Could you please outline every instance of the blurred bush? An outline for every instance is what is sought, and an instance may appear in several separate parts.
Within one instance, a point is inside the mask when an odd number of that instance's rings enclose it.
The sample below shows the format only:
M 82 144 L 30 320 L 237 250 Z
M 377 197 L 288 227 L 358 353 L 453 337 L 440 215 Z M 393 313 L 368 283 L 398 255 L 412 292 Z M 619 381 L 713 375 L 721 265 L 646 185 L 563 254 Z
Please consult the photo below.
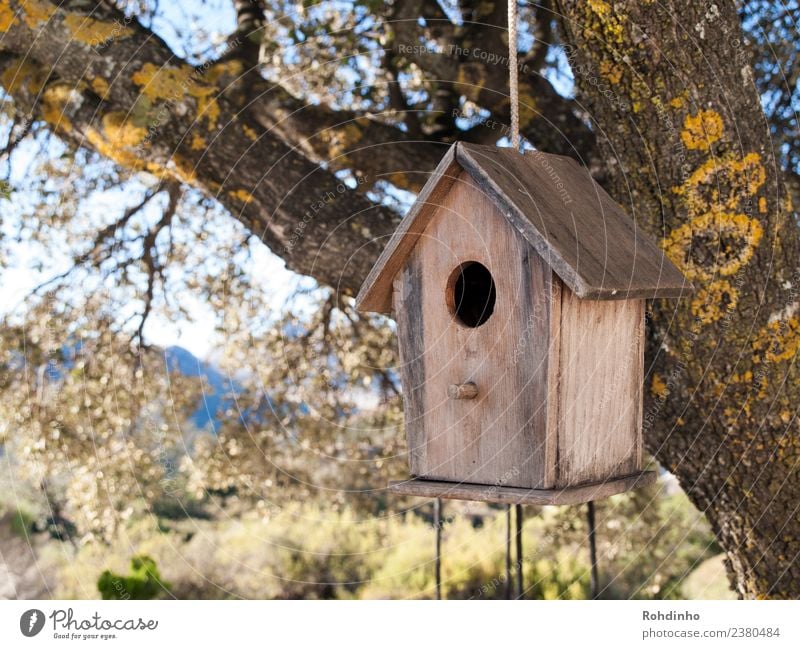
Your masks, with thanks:
M 163 581 L 154 560 L 148 556 L 136 556 L 131 559 L 129 576 L 116 574 L 109 570 L 105 570 L 98 579 L 97 586 L 103 600 L 147 600 L 156 599 L 168 591 L 169 584 Z
M 36 519 L 35 515 L 22 508 L 16 508 L 14 512 L 11 515 L 10 522 L 11 530 L 16 534 L 24 538 L 26 538 L 34 531 Z
M 58 574 L 56 596 L 66 598 L 97 597 L 93 586 L 103 569 L 101 593 L 112 596 L 118 580 L 131 593 L 160 594 L 146 590 L 162 584 L 176 598 L 276 598 L 335 599 L 358 598 L 434 598 L 434 566 L 435 536 L 428 503 L 377 518 L 345 508 L 325 507 L 309 502 L 228 519 L 219 510 L 212 520 L 190 519 L 169 522 L 154 516 L 141 518 L 121 529 L 113 543 L 87 543 L 74 550 L 67 544 L 49 544 L 46 560 Z M 681 493 L 667 495 L 654 488 L 619 496 L 597 503 L 598 545 L 601 598 L 683 598 L 682 583 L 703 560 L 719 553 L 706 522 Z M 505 517 L 501 509 L 475 504 L 447 502 L 443 527 L 442 596 L 451 599 L 488 599 L 505 597 Z M 578 599 L 589 597 L 590 570 L 586 537 L 585 506 L 564 508 L 528 508 L 523 537 L 525 598 Z M 142 560 L 129 576 L 121 577 L 132 549 Z M 170 585 L 166 586 L 155 566 L 159 565 Z

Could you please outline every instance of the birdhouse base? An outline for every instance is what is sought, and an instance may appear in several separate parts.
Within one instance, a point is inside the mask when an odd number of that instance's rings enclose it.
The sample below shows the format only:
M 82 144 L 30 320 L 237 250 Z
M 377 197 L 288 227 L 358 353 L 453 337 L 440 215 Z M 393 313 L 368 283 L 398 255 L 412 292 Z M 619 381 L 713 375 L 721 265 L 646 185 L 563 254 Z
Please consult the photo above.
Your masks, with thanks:
M 416 478 L 405 481 L 391 481 L 387 489 L 392 493 L 411 496 L 478 501 L 504 504 L 557 505 L 573 505 L 601 499 L 636 488 L 652 484 L 656 478 L 656 473 L 652 471 L 645 471 L 594 483 L 555 489 L 533 489 L 429 480 Z

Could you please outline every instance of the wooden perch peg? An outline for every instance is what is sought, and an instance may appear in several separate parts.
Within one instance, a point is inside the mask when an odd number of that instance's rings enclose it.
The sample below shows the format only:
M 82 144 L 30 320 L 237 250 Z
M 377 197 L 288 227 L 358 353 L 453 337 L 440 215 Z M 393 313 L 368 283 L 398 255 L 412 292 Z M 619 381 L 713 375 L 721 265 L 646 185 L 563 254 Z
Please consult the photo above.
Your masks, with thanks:
M 452 399 L 474 399 L 478 394 L 478 387 L 473 381 L 460 384 L 452 384 L 448 386 L 448 396 Z

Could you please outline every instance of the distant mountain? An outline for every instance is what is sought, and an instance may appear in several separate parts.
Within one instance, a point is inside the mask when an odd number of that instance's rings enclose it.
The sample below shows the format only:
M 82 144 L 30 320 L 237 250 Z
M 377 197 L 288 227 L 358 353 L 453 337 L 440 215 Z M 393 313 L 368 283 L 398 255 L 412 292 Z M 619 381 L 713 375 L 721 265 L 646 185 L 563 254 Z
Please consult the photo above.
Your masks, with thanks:
M 209 429 L 215 433 L 220 424 L 222 413 L 233 404 L 233 397 L 239 389 L 239 385 L 212 365 L 200 359 L 189 351 L 179 346 L 171 346 L 164 349 L 164 357 L 167 371 L 176 372 L 189 377 L 200 377 L 203 381 L 203 395 L 197 409 L 191 414 L 190 421 L 199 429 Z

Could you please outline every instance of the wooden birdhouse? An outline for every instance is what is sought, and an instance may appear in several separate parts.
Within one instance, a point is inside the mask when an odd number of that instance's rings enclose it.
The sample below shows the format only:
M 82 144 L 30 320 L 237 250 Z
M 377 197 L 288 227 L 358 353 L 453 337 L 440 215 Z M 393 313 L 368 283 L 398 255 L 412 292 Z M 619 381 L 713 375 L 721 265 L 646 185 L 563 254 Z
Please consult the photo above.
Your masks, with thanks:
M 680 272 L 576 161 L 561 156 L 458 143 L 451 147 L 368 275 L 357 298 L 358 310 L 392 314 L 397 324 L 411 480 L 392 484 L 392 490 L 408 494 L 513 503 L 572 504 L 604 497 L 650 481 L 655 476 L 642 471 L 643 362 L 645 299 L 680 297 L 692 289 Z

